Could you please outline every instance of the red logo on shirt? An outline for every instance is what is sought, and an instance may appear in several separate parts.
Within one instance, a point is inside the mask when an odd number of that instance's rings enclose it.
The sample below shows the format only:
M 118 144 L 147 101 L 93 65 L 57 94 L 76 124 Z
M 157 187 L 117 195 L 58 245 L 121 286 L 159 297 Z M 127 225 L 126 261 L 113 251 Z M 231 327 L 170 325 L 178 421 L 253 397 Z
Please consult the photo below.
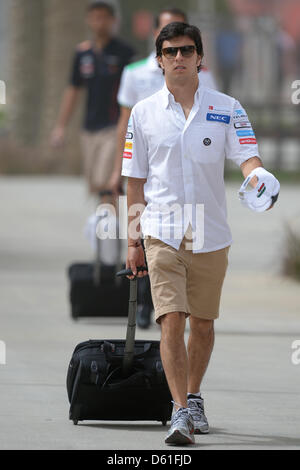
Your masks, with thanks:
M 130 152 L 124 151 L 123 156 L 123 158 L 131 159 L 132 157 L 132 152 Z
M 212 110 L 213 110 L 213 106 L 209 106 L 209 109 Z
M 256 144 L 257 142 L 258 141 L 254 138 L 241 138 L 243 139 L 239 139 L 240 144 Z

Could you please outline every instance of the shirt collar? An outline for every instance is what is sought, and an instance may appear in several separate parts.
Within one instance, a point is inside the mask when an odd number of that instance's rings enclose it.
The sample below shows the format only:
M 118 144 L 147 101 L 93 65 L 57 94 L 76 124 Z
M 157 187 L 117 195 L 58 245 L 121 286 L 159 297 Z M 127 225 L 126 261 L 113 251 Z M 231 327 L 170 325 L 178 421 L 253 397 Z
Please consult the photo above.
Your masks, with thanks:
M 167 87 L 166 82 L 165 82 L 163 87 L 161 91 L 162 91 L 163 96 L 162 97 L 163 105 L 165 109 L 169 106 L 171 102 L 174 103 L 175 103 L 175 101 L 174 97 Z M 202 86 L 199 81 L 198 89 L 196 91 L 195 95 L 195 99 L 194 104 L 197 106 L 201 105 L 200 104 L 200 95 Z

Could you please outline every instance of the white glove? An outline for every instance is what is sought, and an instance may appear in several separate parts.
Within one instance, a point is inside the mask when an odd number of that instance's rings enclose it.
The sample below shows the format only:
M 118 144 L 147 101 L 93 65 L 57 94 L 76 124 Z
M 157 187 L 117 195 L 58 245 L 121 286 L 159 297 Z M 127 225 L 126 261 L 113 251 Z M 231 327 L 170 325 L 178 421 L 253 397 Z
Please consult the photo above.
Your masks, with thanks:
M 238 195 L 240 200 L 243 205 L 247 207 L 256 212 L 262 212 L 268 209 L 271 205 L 275 203 L 278 197 L 280 189 L 280 185 L 279 181 L 275 178 L 273 174 L 267 171 L 263 167 L 258 167 L 251 171 L 251 172 L 244 181 L 239 190 Z M 254 176 L 256 176 L 258 180 L 258 184 L 254 188 L 250 190 L 246 190 L 247 185 Z

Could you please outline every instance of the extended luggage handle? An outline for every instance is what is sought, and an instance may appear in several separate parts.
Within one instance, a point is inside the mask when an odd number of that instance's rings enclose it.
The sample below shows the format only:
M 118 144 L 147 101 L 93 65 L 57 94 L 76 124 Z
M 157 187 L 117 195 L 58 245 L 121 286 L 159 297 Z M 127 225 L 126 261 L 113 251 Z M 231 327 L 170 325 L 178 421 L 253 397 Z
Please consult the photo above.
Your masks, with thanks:
M 128 319 L 126 339 L 125 346 L 124 355 L 122 363 L 122 373 L 123 377 L 128 377 L 132 369 L 134 357 L 135 338 L 136 320 L 137 298 L 137 276 L 135 276 L 134 279 L 130 280 L 129 306 L 128 313 Z M 133 275 L 132 270 L 130 269 L 125 269 L 120 271 L 116 275 L 119 277 L 124 276 Z M 144 266 L 137 268 L 137 271 L 147 270 L 148 269 Z

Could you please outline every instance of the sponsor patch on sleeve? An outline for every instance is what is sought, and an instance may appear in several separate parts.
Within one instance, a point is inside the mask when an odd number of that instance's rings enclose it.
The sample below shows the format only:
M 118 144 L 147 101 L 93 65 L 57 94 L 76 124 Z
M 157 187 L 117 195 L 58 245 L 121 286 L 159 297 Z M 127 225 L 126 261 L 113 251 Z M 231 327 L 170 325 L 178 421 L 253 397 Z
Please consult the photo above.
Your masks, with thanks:
M 248 119 L 248 117 L 244 109 L 238 109 L 234 110 L 233 118 L 234 120 L 241 119 L 246 119 L 244 118 Z
M 257 143 L 256 138 L 240 138 L 239 140 L 240 144 L 255 144 Z
M 123 154 L 123 158 L 132 159 L 132 152 L 131 152 L 124 150 Z
M 238 129 L 247 128 L 252 128 L 252 127 L 251 123 L 248 120 L 246 121 L 235 122 L 234 124 L 234 127 Z
M 246 129 L 244 130 L 240 130 L 236 131 L 237 136 L 242 137 L 251 136 L 255 137 L 254 131 L 251 129 Z

